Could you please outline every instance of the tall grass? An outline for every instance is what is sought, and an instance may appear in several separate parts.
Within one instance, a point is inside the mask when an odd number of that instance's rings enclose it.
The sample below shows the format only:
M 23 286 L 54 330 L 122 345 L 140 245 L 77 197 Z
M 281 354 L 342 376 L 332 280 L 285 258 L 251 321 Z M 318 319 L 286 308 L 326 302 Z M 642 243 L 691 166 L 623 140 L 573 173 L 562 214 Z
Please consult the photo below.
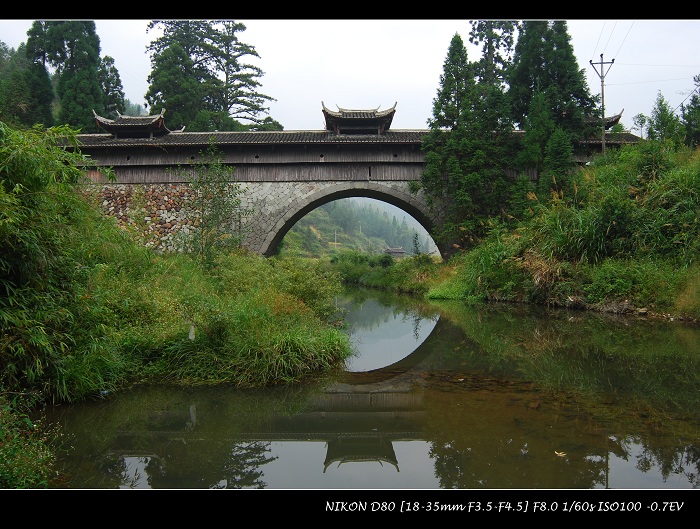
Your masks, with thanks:
M 700 311 L 694 296 L 697 292 L 697 264 L 700 252 L 700 151 L 685 148 L 673 149 L 664 144 L 651 145 L 645 144 L 627 147 L 595 161 L 592 166 L 581 171 L 574 183 L 575 194 L 571 197 L 555 197 L 547 203 L 538 203 L 533 209 L 532 215 L 515 229 L 504 229 L 495 225 L 477 247 L 451 260 L 450 265 L 456 271 L 449 279 L 431 287 L 427 295 L 432 298 L 476 300 L 494 299 L 618 311 L 646 308 L 700 318 Z

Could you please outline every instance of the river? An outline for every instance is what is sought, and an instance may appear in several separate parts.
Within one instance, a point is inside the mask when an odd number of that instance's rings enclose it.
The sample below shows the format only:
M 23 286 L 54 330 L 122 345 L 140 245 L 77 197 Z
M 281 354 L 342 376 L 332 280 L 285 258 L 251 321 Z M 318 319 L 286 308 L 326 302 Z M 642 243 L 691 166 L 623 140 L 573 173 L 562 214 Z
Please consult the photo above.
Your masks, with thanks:
M 339 372 L 297 385 L 245 391 L 231 387 L 187 388 L 140 385 L 103 399 L 46 409 L 46 421 L 61 426 L 65 448 L 60 454 L 61 478 L 51 487 L 79 489 L 471 489 L 663 489 L 699 489 L 700 449 L 700 328 L 687 323 L 528 306 L 495 304 L 471 306 L 460 302 L 433 302 L 354 288 L 338 299 L 338 307 L 347 309 L 346 322 L 357 352 Z

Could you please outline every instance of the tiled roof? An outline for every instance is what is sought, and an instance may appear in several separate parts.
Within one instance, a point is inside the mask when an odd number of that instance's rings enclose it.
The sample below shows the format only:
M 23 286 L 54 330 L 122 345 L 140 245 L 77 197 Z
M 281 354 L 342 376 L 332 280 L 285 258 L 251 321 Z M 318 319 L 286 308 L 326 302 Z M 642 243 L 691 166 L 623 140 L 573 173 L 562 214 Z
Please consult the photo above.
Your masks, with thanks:
M 78 138 L 82 146 L 89 147 L 106 147 L 151 146 L 155 147 L 180 146 L 192 146 L 196 147 L 207 146 L 212 138 L 217 145 L 248 145 L 257 144 L 261 145 L 284 144 L 338 144 L 351 143 L 396 144 L 420 144 L 425 136 L 429 133 L 429 129 L 412 129 L 387 131 L 382 134 L 369 134 L 341 135 L 324 130 L 310 131 L 265 131 L 243 132 L 172 132 L 166 135 L 152 138 L 116 138 L 111 134 L 79 134 Z
M 606 144 L 616 144 L 639 143 L 640 138 L 630 132 L 606 132 L 605 139 Z M 602 143 L 600 134 L 595 134 L 587 139 L 579 140 L 578 144 L 596 145 Z
M 337 118 L 358 119 L 372 119 L 388 117 L 395 114 L 396 102 L 392 108 L 381 111 L 378 109 L 347 109 L 338 107 L 338 111 L 335 111 L 328 109 L 322 101 L 322 109 L 323 113 Z
M 384 133 L 389 130 L 396 110 L 396 102 L 392 108 L 382 111 L 378 109 L 347 109 L 338 107 L 338 111 L 333 111 L 327 108 L 322 101 L 322 111 L 326 124 L 326 129 L 338 133 L 349 133 L 358 134 L 376 132 Z
M 132 137 L 156 135 L 164 135 L 172 132 L 165 126 L 163 117 L 165 110 L 162 110 L 160 114 L 145 116 L 126 116 L 119 114 L 116 119 L 111 119 L 100 116 L 93 110 L 93 114 L 99 127 L 116 136 L 127 135 Z
M 366 122 L 376 123 L 384 121 L 385 126 L 380 133 L 363 126 L 358 129 L 354 129 L 352 134 L 339 134 L 337 130 L 324 130 L 217 132 L 185 132 L 184 128 L 176 131 L 170 131 L 164 126 L 163 119 L 164 109 L 160 114 L 136 117 L 119 115 L 117 119 L 113 120 L 94 115 L 96 119 L 103 128 L 112 133 L 86 134 L 78 134 L 78 139 L 84 148 L 141 147 L 174 147 L 178 146 L 205 147 L 213 140 L 215 144 L 222 146 L 231 145 L 250 145 L 353 144 L 363 143 L 370 144 L 421 144 L 423 139 L 430 133 L 430 129 L 410 129 L 388 130 L 397 105 L 381 112 L 377 109 L 361 110 L 351 110 L 339 108 L 338 112 L 330 111 L 322 102 L 324 115 L 332 120 L 361 123 Z M 611 144 L 637 143 L 640 138 L 629 132 L 607 133 L 605 142 Z M 602 143 L 599 135 L 595 135 L 578 143 L 582 144 L 593 145 Z M 622 113 L 607 119 L 610 123 L 617 123 Z
M 605 116 L 605 129 L 607 130 L 611 129 L 614 125 L 618 124 L 622 116 L 624 109 L 621 112 L 613 116 Z M 601 117 L 589 116 L 586 119 L 587 122 L 592 123 L 598 123 L 601 121 Z

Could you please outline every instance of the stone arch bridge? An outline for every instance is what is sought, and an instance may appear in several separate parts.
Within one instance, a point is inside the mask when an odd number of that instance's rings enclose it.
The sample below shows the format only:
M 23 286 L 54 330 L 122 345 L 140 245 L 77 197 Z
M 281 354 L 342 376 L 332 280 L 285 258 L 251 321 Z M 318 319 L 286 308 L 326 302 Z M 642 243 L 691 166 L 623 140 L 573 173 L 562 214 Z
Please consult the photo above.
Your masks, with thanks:
M 156 189 L 169 205 L 161 205 L 146 216 L 148 222 L 166 224 L 171 231 L 184 221 L 171 213 L 163 223 L 166 211 L 181 207 L 172 201 L 173 196 L 180 195 L 187 181 L 177 169 L 202 159 L 202 155 L 212 143 L 225 165 L 234 166 L 233 180 L 239 184 L 242 210 L 251 210 L 251 214 L 242 221 L 245 247 L 265 256 L 273 255 L 284 236 L 298 220 L 317 207 L 339 198 L 370 197 L 397 206 L 415 218 L 429 233 L 444 220 L 444 206 L 429 206 L 422 191 L 411 192 L 411 183 L 419 181 L 424 164 L 421 142 L 429 130 L 388 130 L 395 108 L 385 111 L 329 110 L 323 105 L 326 129 L 307 131 L 189 132 L 168 130 L 163 123 L 163 114 L 143 117 L 120 116 L 114 120 L 94 116 L 105 133 L 79 135 L 80 149 L 100 167 L 112 167 L 117 182 L 108 182 L 103 173 L 97 170 L 87 172 L 93 181 L 105 187 L 103 206 L 113 213 L 126 207 L 118 201 L 137 186 Z M 449 251 L 438 244 L 439 251 L 444 255 Z

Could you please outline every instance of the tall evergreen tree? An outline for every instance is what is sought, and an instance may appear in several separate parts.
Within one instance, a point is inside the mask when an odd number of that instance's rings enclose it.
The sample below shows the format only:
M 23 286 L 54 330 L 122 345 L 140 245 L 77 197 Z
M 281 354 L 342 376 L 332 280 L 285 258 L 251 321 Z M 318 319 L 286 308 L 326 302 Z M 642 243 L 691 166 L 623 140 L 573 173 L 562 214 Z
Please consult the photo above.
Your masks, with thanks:
M 53 100 L 53 88 L 48 73 L 42 64 L 30 61 L 27 57 L 25 44 L 21 44 L 16 51 L 5 47 L 0 62 L 0 120 L 19 128 L 27 128 L 39 123 L 48 128 L 53 125 L 52 111 L 51 107 Z
M 523 170 L 531 169 L 539 173 L 543 167 L 546 145 L 556 126 L 552 116 L 552 112 L 547 103 L 546 96 L 541 90 L 537 90 L 531 99 L 528 113 L 524 118 L 524 128 L 520 148 L 516 157 L 518 167 Z
M 239 41 L 238 34 L 246 29 L 244 24 L 222 20 L 188 20 L 184 21 L 151 21 L 147 29 L 160 28 L 164 34 L 152 42 L 147 49 L 151 54 L 152 72 L 148 79 L 151 83 L 146 98 L 155 111 L 166 108 L 171 120 L 178 114 L 187 120 L 185 124 L 192 130 L 239 130 L 241 126 L 238 120 L 243 119 L 257 125 L 270 128 L 278 122 L 267 120 L 264 114 L 270 109 L 264 104 L 275 99 L 258 91 L 262 70 L 243 61 L 249 57 L 259 57 L 254 47 Z M 191 80 L 198 84 L 196 97 L 190 97 L 188 113 L 172 101 L 180 99 L 177 90 L 168 83 L 180 86 L 188 85 Z M 176 58 L 185 69 L 180 73 L 180 77 L 187 76 L 187 80 L 177 79 L 179 73 L 171 66 Z M 173 56 L 173 46 L 178 46 L 180 50 Z M 168 119 L 166 113 L 166 124 L 175 125 Z
M 52 65 L 60 72 L 65 58 L 62 54 L 64 48 L 61 40 L 56 36 L 59 34 L 51 29 L 55 27 L 55 22 L 51 21 L 34 21 L 27 33 L 26 51 L 28 59 L 40 63 L 47 68 Z
M 482 46 L 482 57 L 475 65 L 477 77 L 490 84 L 501 83 L 505 80 L 505 72 L 510 65 L 515 33 L 519 27 L 519 23 L 515 21 L 497 20 L 473 20 L 469 22 L 472 28 L 469 35 L 469 41 L 473 44 Z
M 591 126 L 589 118 L 595 116 L 599 111 L 597 106 L 598 98 L 591 95 L 586 79 L 585 70 L 579 68 L 574 52 L 566 20 L 557 20 L 552 23 L 549 34 L 552 45 L 552 61 L 548 65 L 551 77 L 551 93 L 547 92 L 550 100 L 553 104 L 555 123 L 577 139 L 589 134 Z
M 152 61 L 152 71 L 148 78 L 149 86 L 145 99 L 151 108 L 151 113 L 159 113 L 164 109 L 166 110 L 164 121 L 168 127 L 178 129 L 188 124 L 193 123 L 202 109 L 198 108 L 198 104 L 203 98 L 202 90 L 203 85 L 199 80 L 195 70 L 195 66 L 191 58 L 179 44 L 174 43 L 161 53 L 153 56 Z
M 115 66 L 113 57 L 106 56 L 101 59 L 100 67 L 98 72 L 100 85 L 104 96 L 102 110 L 98 113 L 111 119 L 115 119 L 120 114 L 124 114 L 125 110 L 125 98 L 123 88 L 118 70 Z
M 433 101 L 433 108 L 432 117 L 428 121 L 430 133 L 424 140 L 422 148 L 426 153 L 424 170 L 421 176 L 421 185 L 426 191 L 427 200 L 431 203 L 433 196 L 441 196 L 447 191 L 446 187 L 447 181 L 446 177 L 449 158 L 443 150 L 449 137 L 448 131 L 454 129 L 461 121 L 460 115 L 465 107 L 464 103 L 475 86 L 474 74 L 468 61 L 467 50 L 460 35 L 455 33 L 450 42 L 446 58 L 443 65 L 443 72 L 440 77 L 440 85 Z
M 513 133 L 507 99 L 496 66 L 497 62 L 483 59 L 476 63 L 468 63 L 466 50 L 458 34 L 452 40 L 444 66 L 444 73 L 434 106 L 431 130 L 423 144 L 426 154 L 424 171 L 421 176 L 421 184 L 430 203 L 438 197 L 450 210 L 444 233 L 432 234 L 436 239 L 464 247 L 474 244 L 486 233 L 488 217 L 499 214 L 503 205 L 509 202 L 512 183 L 508 179 L 506 169 L 510 159 L 509 150 L 513 149 Z M 495 51 L 491 45 L 487 47 L 493 57 Z
M 16 50 L 8 48 L 3 42 L 2 46 L 0 64 L 0 115 L 5 122 L 20 127 L 30 127 L 37 123 L 49 127 L 53 125 L 52 109 L 53 97 L 53 89 L 50 77 L 42 62 L 35 62 L 25 43 L 20 44 Z
M 9 46 L 4 42 L 0 40 L 0 74 L 8 64 L 11 58 L 12 53 L 14 53 L 14 49 L 9 48 Z
M 573 188 L 571 177 L 576 167 L 573 157 L 573 147 L 568 134 L 559 125 L 552 133 L 547 142 L 542 172 L 538 181 L 538 193 L 545 199 L 554 195 L 559 199 L 570 198 Z
M 212 34 L 212 40 L 210 48 L 209 63 L 214 65 L 215 79 L 222 81 L 214 86 L 214 107 L 224 113 L 224 116 L 236 119 L 245 119 L 257 124 L 261 123 L 261 115 L 265 114 L 269 109 L 266 105 L 269 101 L 275 101 L 270 97 L 257 91 L 261 86 L 259 79 L 265 74 L 260 68 L 245 62 L 249 57 L 260 58 L 254 47 L 239 40 L 238 33 L 245 31 L 246 25 L 232 21 L 218 21 Z
M 428 122 L 431 129 L 452 128 L 456 126 L 459 121 L 462 104 L 474 82 L 474 74 L 468 61 L 467 50 L 460 35 L 456 32 L 450 42 L 447 55 L 443 65 L 443 72 L 440 77 L 440 86 L 436 97 L 433 101 L 433 116 Z
M 508 91 L 514 120 L 522 129 L 526 124 L 526 118 L 534 93 L 541 92 L 545 94 L 548 106 L 552 109 L 555 123 L 576 139 L 589 133 L 590 124 L 587 118 L 595 116 L 598 112 L 597 107 L 597 97 L 591 96 L 588 88 L 584 70 L 579 69 L 570 41 L 566 21 L 535 21 L 522 21 L 521 30 L 515 48 L 513 63 L 507 72 Z
M 57 78 L 56 91 L 59 101 L 59 110 L 56 122 L 87 132 L 95 132 L 97 128 L 92 111 L 102 111 L 103 95 L 100 85 L 98 73 L 100 65 L 100 41 L 97 35 L 94 21 L 70 21 L 35 21 L 28 32 L 27 51 L 28 57 L 37 63 L 54 68 Z
M 525 127 L 527 114 L 530 108 L 530 100 L 535 93 L 542 93 L 546 82 L 543 78 L 546 67 L 548 22 L 543 20 L 522 21 L 515 47 L 513 61 L 507 72 L 508 93 L 510 101 L 513 119 L 521 128 Z

